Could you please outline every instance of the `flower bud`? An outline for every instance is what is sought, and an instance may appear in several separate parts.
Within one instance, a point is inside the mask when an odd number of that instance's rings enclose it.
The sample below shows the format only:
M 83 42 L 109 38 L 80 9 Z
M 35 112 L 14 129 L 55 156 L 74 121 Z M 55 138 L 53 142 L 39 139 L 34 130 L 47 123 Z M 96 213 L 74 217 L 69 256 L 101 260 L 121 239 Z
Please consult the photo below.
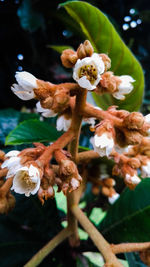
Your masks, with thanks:
M 51 109 L 53 102 L 53 97 L 49 96 L 47 98 L 41 101 L 41 106 L 45 109 Z
M 115 186 L 116 183 L 114 179 L 111 178 L 107 178 L 103 180 L 104 185 L 108 187 L 111 187 Z
M 107 55 L 102 53 L 103 54 L 99 54 L 103 61 L 105 66 L 105 71 L 106 71 L 111 68 L 111 60 Z
M 134 169 L 135 169 L 139 168 L 141 164 L 139 159 L 137 158 L 130 158 L 128 162 L 126 163 L 133 168 Z
M 72 68 L 75 64 L 77 60 L 78 59 L 77 54 L 76 52 L 70 49 L 67 49 L 63 51 L 61 57 L 62 64 L 67 68 Z
M 124 133 L 126 138 L 126 143 L 129 145 L 133 145 L 140 144 L 142 140 L 143 136 L 137 131 L 135 130 L 131 130 L 133 131 L 126 129 L 124 129 Z
M 84 49 L 86 53 L 86 56 L 92 56 L 92 55 L 94 51 L 93 47 L 90 42 L 89 40 L 85 40 L 84 44 L 82 45 L 84 45 Z
M 103 185 L 102 190 L 102 194 L 108 197 L 110 194 L 110 189 L 108 187 L 104 187 Z
M 102 76 L 102 78 L 100 82 L 100 85 L 104 88 L 103 90 L 104 94 L 105 92 L 112 93 L 116 91 L 117 86 L 115 76 L 114 77 L 112 72 L 105 72 Z
M 77 51 L 77 55 L 79 59 L 82 59 L 86 57 L 86 53 L 84 45 L 81 43 L 78 48 Z
M 75 165 L 73 161 L 69 160 L 63 160 L 61 161 L 60 170 L 60 174 L 62 174 L 66 176 L 68 176 L 73 175 L 76 171 L 77 170 Z
M 129 129 L 138 129 L 142 128 L 142 127 L 144 123 L 144 118 L 142 114 L 138 112 L 133 112 L 127 116 L 124 121 L 125 127 L 127 127 Z

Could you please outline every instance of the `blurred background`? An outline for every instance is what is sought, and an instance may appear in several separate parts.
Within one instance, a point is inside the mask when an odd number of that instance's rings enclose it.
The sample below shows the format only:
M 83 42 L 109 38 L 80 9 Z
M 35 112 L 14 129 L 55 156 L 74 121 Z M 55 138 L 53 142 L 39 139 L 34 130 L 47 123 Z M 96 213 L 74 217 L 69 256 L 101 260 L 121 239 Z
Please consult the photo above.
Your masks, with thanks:
M 16 71 L 29 71 L 37 77 L 43 79 L 56 83 L 67 81 L 71 78 L 71 73 L 67 71 L 61 65 L 59 57 L 59 53 L 53 51 L 49 46 L 52 45 L 70 45 L 77 49 L 78 44 L 82 39 L 78 30 L 70 20 L 64 9 L 58 8 L 59 4 L 66 1 L 32 0 L 0 0 L 0 87 L 0 109 L 11 107 L 20 110 L 23 105 L 27 107 L 35 107 L 34 101 L 23 102 L 14 95 L 12 93 L 10 89 L 11 85 L 15 80 L 14 76 Z M 145 90 L 145 96 L 143 109 L 146 113 L 149 109 L 150 99 L 150 91 L 148 90 L 150 85 L 150 37 L 149 33 L 150 21 L 150 2 L 146 0 L 117 0 L 113 1 L 107 0 L 95 0 L 93 1 L 86 1 L 101 9 L 111 21 L 123 39 L 140 61 L 144 69 L 146 83 Z

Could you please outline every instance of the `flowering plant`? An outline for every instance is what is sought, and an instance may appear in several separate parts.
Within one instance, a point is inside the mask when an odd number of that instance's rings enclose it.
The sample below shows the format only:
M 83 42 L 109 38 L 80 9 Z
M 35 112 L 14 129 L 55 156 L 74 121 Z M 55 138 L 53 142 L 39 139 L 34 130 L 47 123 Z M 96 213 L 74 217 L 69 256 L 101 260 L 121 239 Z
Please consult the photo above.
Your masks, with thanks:
M 16 83 L 12 85 L 11 89 L 14 94 L 21 99 L 26 101 L 32 99 L 37 99 L 36 107 L 41 116 L 46 118 L 57 117 L 56 125 L 57 131 L 65 131 L 58 138 L 54 137 L 53 142 L 46 146 L 42 141 L 49 141 L 41 138 L 40 142 L 33 141 L 33 147 L 23 149 L 22 151 L 13 150 L 5 154 L 2 150 L 0 154 L 1 166 L 0 174 L 1 180 L 0 194 L 1 200 L 0 213 L 7 213 L 14 208 L 15 200 L 10 191 L 12 190 L 18 194 L 23 194 L 27 197 L 37 194 L 38 198 L 42 204 L 55 196 L 55 187 L 67 197 L 67 216 L 68 226 L 61 231 L 38 253 L 24 266 L 36 266 L 59 244 L 68 237 L 70 246 L 74 247 L 78 246 L 80 242 L 78 232 L 78 221 L 88 234 L 103 257 L 105 262 L 104 266 L 111 267 L 123 266 L 116 256 L 116 254 L 134 251 L 142 251 L 141 256 L 147 263 L 147 252 L 150 247 L 150 242 L 140 243 L 130 243 L 115 245 L 109 244 L 103 236 L 90 221 L 79 207 L 79 201 L 85 191 L 87 182 L 91 182 L 93 193 L 97 195 L 101 190 L 102 195 L 107 197 L 109 203 L 117 207 L 121 191 L 117 192 L 115 178 L 119 176 L 130 190 L 136 190 L 137 185 L 148 176 L 150 176 L 150 161 L 149 157 L 150 141 L 149 137 L 150 131 L 150 120 L 149 115 L 145 116 L 140 113 L 135 111 L 131 112 L 123 109 L 118 109 L 117 105 L 110 105 L 104 110 L 87 102 L 87 94 L 94 91 L 95 99 L 100 99 L 106 94 L 117 100 L 124 101 L 126 97 L 135 92 L 136 76 L 133 77 L 127 73 L 121 73 L 121 75 L 116 75 L 110 70 L 111 66 L 111 58 L 105 53 L 99 53 L 94 51 L 94 47 L 89 40 L 85 40 L 76 50 L 70 49 L 65 49 L 61 55 L 61 60 L 64 67 L 73 69 L 73 76 L 74 82 L 55 84 L 41 80 L 37 78 L 28 72 L 24 71 L 15 73 Z M 94 149 L 79 152 L 79 139 L 81 132 L 82 123 L 86 123 L 90 124 L 91 136 L 91 144 Z M 7 136 L 7 143 L 11 144 L 10 140 L 17 131 L 21 129 L 22 124 Z M 68 8 L 75 4 L 76 8 L 76 3 L 66 3 Z M 108 167 L 110 162 L 113 162 L 110 171 Z M 105 157 L 103 164 L 100 160 Z M 105 218 L 101 225 L 105 224 Z M 127 191 L 126 195 L 131 193 Z

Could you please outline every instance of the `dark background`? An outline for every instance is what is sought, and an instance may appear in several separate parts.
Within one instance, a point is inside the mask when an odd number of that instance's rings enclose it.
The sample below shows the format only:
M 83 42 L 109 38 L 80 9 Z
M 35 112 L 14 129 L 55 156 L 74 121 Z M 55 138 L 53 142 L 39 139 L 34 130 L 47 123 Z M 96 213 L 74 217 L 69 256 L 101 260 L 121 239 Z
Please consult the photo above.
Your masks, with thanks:
M 35 105 L 34 101 L 23 102 L 14 95 L 12 93 L 10 89 L 11 85 L 15 80 L 14 76 L 16 71 L 27 70 L 39 78 L 51 81 L 57 83 L 68 80 L 71 76 L 66 70 L 61 67 L 60 63 L 59 54 L 46 46 L 49 45 L 72 45 L 75 49 L 81 40 L 70 28 L 67 22 L 67 15 L 63 9 L 58 9 L 58 4 L 65 1 L 35 0 L 25 0 L 21 1 L 17 0 L 0 0 L 0 85 L 0 109 L 11 107 L 19 110 L 24 104 L 28 107 L 32 107 Z M 86 1 L 101 9 L 109 18 L 115 26 L 126 43 L 129 46 L 140 61 L 144 69 L 146 81 L 146 95 L 144 103 L 144 108 L 149 109 L 149 99 L 150 72 L 149 68 L 150 64 L 150 37 L 149 33 L 150 21 L 150 2 L 146 0 L 114 0 L 116 1 L 104 0 L 98 1 Z M 128 18 L 130 22 L 125 22 Z M 126 26 L 129 29 L 125 30 Z

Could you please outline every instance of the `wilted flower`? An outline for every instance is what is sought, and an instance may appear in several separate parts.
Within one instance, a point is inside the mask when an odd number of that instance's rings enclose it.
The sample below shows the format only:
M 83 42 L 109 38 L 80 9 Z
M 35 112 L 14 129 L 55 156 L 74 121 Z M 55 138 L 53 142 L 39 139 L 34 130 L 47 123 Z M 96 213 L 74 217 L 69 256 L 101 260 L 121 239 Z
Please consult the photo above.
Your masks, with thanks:
M 147 165 L 142 165 L 141 168 L 141 177 L 143 178 L 150 177 L 150 161 L 148 160 L 146 164 Z
M 113 138 L 108 136 L 106 132 L 104 133 L 100 136 L 97 135 L 97 133 L 94 137 L 93 143 L 94 149 L 101 157 L 105 156 L 109 156 L 111 153 L 114 146 L 114 142 Z
M 25 194 L 25 196 L 30 196 L 31 193 L 32 195 L 36 194 L 40 187 L 40 173 L 38 169 L 31 164 L 29 167 L 25 166 L 18 169 L 17 169 L 13 180 L 13 184 L 11 189 L 15 191 L 17 193 L 21 194 Z
M 37 102 L 36 106 L 37 110 L 37 112 L 42 113 L 42 116 L 47 118 L 50 117 L 54 117 L 58 114 L 56 113 L 52 110 L 50 109 L 46 109 L 41 106 L 40 102 L 41 101 Z
M 34 76 L 28 72 L 24 71 L 21 72 L 16 72 L 16 73 L 15 77 L 18 83 L 19 84 L 13 84 L 11 88 L 11 89 L 15 95 L 17 95 L 20 99 L 25 100 L 29 100 L 34 98 L 35 96 L 33 88 L 38 88 L 36 80 L 37 80 L 35 76 Z
M 134 87 L 133 87 L 132 83 L 136 81 L 130 76 L 128 75 L 123 75 L 118 77 L 119 78 L 121 82 L 118 87 L 117 90 L 118 91 L 116 91 L 112 94 L 114 98 L 121 100 L 124 100 L 125 98 L 124 94 L 125 95 L 128 94 L 132 91 Z
M 98 54 L 94 53 L 91 57 L 86 57 L 82 59 L 78 59 L 76 64 L 75 65 L 73 73 L 73 79 L 77 81 L 80 86 L 80 87 L 84 88 L 88 90 L 94 90 L 98 84 L 101 78 L 100 74 L 101 75 L 104 72 L 105 68 L 105 67 L 104 63 L 102 59 Z
M 61 130 L 66 131 L 70 128 L 71 124 L 71 119 L 70 118 L 68 119 L 64 117 L 66 116 L 63 115 L 59 117 L 58 118 L 56 123 L 56 127 L 58 131 L 63 131 Z

